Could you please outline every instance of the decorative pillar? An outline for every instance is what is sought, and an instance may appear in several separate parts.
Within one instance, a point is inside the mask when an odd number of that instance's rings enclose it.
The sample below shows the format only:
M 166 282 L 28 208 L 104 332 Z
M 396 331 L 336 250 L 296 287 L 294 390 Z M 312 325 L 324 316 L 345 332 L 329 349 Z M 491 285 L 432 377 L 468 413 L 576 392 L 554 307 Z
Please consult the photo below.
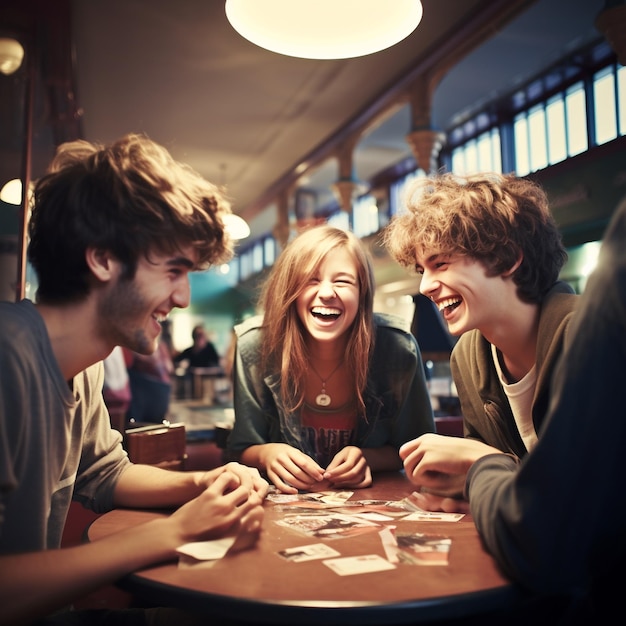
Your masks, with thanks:
M 333 191 L 339 202 L 341 209 L 350 214 L 352 210 L 352 201 L 356 188 L 356 181 L 349 179 L 341 179 L 332 184 Z
M 420 168 L 427 173 L 437 170 L 438 156 L 445 139 L 445 133 L 426 128 L 414 130 L 407 135 L 406 139 Z
M 595 26 L 604 36 L 616 54 L 619 62 L 626 67 L 626 2 L 617 3 L 613 0 L 606 0 L 604 9 L 598 15 L 595 22 Z
M 437 169 L 437 158 L 445 140 L 445 133 L 432 129 L 431 120 L 431 102 L 433 81 L 424 75 L 418 78 L 411 88 L 410 93 L 410 100 L 412 123 L 412 131 L 405 137 L 420 168 L 429 173 Z
M 290 189 L 283 189 L 277 199 L 277 221 L 273 229 L 272 233 L 282 251 L 289 239 L 290 234 L 289 211 L 289 201 Z
M 352 200 L 356 191 L 358 186 L 358 182 L 354 174 L 353 165 L 353 153 L 358 137 L 353 137 L 340 144 L 337 150 L 337 157 L 339 169 L 339 178 L 332 186 L 333 191 L 339 202 L 341 209 L 350 214 L 352 210 Z

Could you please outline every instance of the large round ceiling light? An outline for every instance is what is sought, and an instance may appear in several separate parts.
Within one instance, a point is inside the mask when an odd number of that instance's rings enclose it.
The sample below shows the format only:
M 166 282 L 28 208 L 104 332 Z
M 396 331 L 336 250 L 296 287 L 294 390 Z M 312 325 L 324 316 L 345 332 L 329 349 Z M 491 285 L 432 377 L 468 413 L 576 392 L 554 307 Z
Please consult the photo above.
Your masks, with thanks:
M 421 21 L 423 10 L 420 0 L 226 0 L 225 9 L 228 20 L 238 33 L 253 43 L 268 50 L 288 56 L 312 59 L 340 59 L 358 57 L 381 51 L 398 43 L 412 33 Z

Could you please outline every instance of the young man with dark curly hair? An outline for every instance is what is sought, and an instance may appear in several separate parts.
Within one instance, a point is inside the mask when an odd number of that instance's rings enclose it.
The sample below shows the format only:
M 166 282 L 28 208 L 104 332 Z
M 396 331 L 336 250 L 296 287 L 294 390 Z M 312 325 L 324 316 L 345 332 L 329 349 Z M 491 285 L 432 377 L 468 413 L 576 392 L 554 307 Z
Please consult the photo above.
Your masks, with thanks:
M 262 502 L 268 487 L 256 470 L 233 463 L 208 472 L 177 472 L 131 463 L 122 447 L 120 433 L 112 429 L 103 397 L 103 361 L 118 344 L 146 355 L 155 350 L 163 321 L 174 308 L 190 304 L 189 272 L 223 261 L 231 256 L 231 245 L 222 220 L 231 209 L 216 188 L 189 168 L 174 161 L 165 149 L 141 135 L 129 135 L 105 147 L 81 141 L 61 145 L 48 173 L 37 182 L 29 228 L 28 257 L 38 277 L 37 302 L 0 303 L 0 581 L 0 623 L 29 623 L 60 609 L 89 592 L 142 567 L 176 557 L 176 548 L 186 542 L 233 534 L 257 536 L 263 517 Z M 177 508 L 172 515 L 91 543 L 59 550 L 66 517 L 72 498 L 99 513 L 115 507 Z M 113 623 L 142 623 L 144 614 L 112 615 Z

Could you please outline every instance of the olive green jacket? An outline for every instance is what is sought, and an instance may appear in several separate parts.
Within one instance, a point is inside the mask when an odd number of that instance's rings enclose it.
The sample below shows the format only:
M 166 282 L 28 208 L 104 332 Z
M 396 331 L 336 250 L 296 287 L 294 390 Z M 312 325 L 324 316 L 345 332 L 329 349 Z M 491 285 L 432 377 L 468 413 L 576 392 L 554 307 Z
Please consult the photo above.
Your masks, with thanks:
M 527 451 L 519 433 L 508 399 L 500 383 L 491 352 L 491 345 L 477 329 L 464 334 L 455 345 L 451 357 L 451 371 L 459 396 L 464 422 L 464 436 L 482 441 L 489 445 L 522 458 Z M 552 374 L 561 352 L 565 335 L 579 298 L 573 294 L 566 283 L 558 282 L 549 292 L 542 304 L 539 323 L 536 359 L 537 383 L 532 404 L 532 419 L 538 435 L 548 408 Z

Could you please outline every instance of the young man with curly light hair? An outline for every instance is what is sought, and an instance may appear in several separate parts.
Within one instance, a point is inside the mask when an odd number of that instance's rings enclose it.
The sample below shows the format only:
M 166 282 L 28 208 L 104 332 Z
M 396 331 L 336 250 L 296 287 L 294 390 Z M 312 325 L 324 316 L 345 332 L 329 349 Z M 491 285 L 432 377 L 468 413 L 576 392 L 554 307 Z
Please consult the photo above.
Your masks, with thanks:
M 405 445 L 400 451 L 407 474 L 422 490 L 422 504 L 428 508 L 466 508 L 460 500 L 464 480 L 428 471 L 428 460 L 446 458 L 452 463 L 461 463 L 483 453 L 487 447 L 522 459 L 537 441 L 550 401 L 552 374 L 561 351 L 566 332 L 578 299 L 567 284 L 557 279 L 567 257 L 544 191 L 532 181 L 511 175 L 491 173 L 462 177 L 450 173 L 416 180 L 407 191 L 405 211 L 393 220 L 385 233 L 385 243 L 391 255 L 403 266 L 415 268 L 421 276 L 420 291 L 434 302 L 451 334 L 460 338 L 451 353 L 451 372 L 458 392 L 464 423 L 464 438 L 452 438 L 428 434 Z

